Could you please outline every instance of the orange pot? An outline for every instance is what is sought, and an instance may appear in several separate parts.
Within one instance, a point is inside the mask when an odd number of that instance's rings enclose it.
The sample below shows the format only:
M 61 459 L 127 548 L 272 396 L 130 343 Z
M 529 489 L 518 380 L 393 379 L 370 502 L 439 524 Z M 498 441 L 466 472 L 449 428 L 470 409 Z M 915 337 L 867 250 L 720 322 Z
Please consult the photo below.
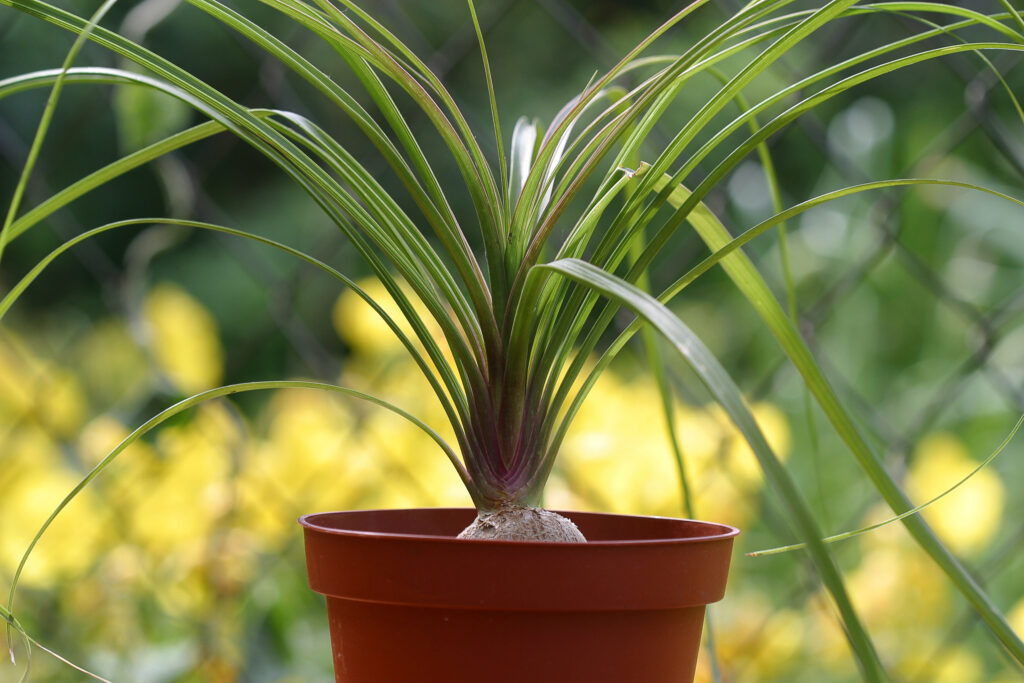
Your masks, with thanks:
M 310 587 L 326 596 L 337 683 L 513 683 L 532 682 L 685 683 L 693 679 L 706 604 L 723 598 L 735 527 L 679 519 L 566 512 L 590 541 L 584 545 L 454 539 L 475 516 L 473 509 L 413 509 L 322 513 L 302 516 Z

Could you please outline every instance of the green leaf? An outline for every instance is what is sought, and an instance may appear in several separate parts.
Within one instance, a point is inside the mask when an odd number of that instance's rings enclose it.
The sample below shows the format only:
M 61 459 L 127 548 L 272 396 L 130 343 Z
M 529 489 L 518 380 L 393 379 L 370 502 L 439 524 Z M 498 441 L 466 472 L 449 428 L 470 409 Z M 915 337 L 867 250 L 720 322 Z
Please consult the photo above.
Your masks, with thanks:
M 1005 448 L 1010 442 L 1024 423 L 1023 414 L 1006 437 L 994 451 L 971 471 L 952 486 L 925 502 L 898 515 L 856 530 L 841 533 L 824 538 L 822 542 L 829 543 L 845 540 L 861 535 L 919 513 L 950 494 L 964 484 L 992 462 Z M 751 557 L 771 555 L 802 549 L 805 544 L 795 544 L 746 553 Z
M 120 143 L 123 152 L 131 152 L 157 142 L 181 129 L 187 122 L 191 114 L 190 108 L 178 98 L 170 97 L 153 90 L 122 85 L 115 88 L 113 100 L 113 108 L 116 118 Z
M 77 244 L 109 231 L 117 229 L 157 224 L 214 231 L 250 240 L 279 250 L 300 259 L 332 276 L 353 291 L 376 312 L 398 338 L 429 383 L 452 425 L 461 448 L 465 452 L 472 452 L 472 446 L 462 426 L 466 421 L 466 400 L 457 383 L 450 374 L 450 369 L 446 364 L 434 365 L 445 381 L 446 392 L 432 370 L 431 366 L 393 318 L 371 297 L 351 279 L 325 263 L 301 251 L 267 238 L 220 225 L 190 220 L 165 218 L 143 218 L 117 221 L 87 231 L 63 243 L 38 262 L 0 301 L 0 321 L 24 292 L 52 262 Z M 461 465 L 456 458 L 453 463 L 460 474 L 464 474 Z M 468 487 L 472 488 L 471 478 L 464 477 Z
M 165 138 L 127 155 L 74 182 L 37 205 L 13 222 L 9 228 L 8 241 L 12 241 L 33 226 L 76 199 L 124 174 L 164 155 L 227 130 L 225 126 L 215 121 L 208 121 Z M 161 91 L 182 102 L 191 101 L 187 94 L 163 81 L 125 70 L 96 67 L 71 68 L 64 75 L 64 84 L 111 84 L 143 86 Z M 25 74 L 0 81 L 0 99 L 24 90 L 52 85 L 63 73 L 59 68 Z M 250 110 L 255 117 L 264 118 L 274 113 L 269 109 Z
M 477 15 L 473 0 L 467 0 L 473 24 L 480 49 L 485 76 L 498 156 L 498 164 L 501 175 L 501 187 L 508 187 L 509 183 L 506 168 L 506 159 L 503 142 L 492 74 L 482 30 Z M 503 211 L 507 212 L 507 204 L 502 204 Z M 507 214 L 503 219 L 503 225 L 508 219 Z
M 826 547 L 821 541 L 821 533 L 800 492 L 769 446 L 735 384 L 713 355 L 695 334 L 667 308 L 651 295 L 589 263 L 575 259 L 563 259 L 551 263 L 537 266 L 531 271 L 540 274 L 551 272 L 559 273 L 629 308 L 662 334 L 693 370 L 729 416 L 752 449 L 765 475 L 766 480 L 787 512 L 798 536 L 802 538 L 823 582 L 833 597 L 843 619 L 851 645 L 866 680 L 883 682 L 887 677 L 872 643 L 855 612 L 844 587 L 840 573 Z
M 914 507 L 888 472 L 879 458 L 871 449 L 837 396 L 790 319 L 786 314 L 751 261 L 738 249 L 720 260 L 724 270 L 765 323 L 801 375 L 836 431 L 886 502 L 895 513 L 902 514 Z M 921 547 L 927 552 L 969 602 L 1004 646 L 1020 661 L 1024 662 L 1024 644 L 1009 626 L 999 610 L 963 566 L 919 516 L 911 515 L 901 520 Z M 716 251 L 728 247 L 732 239 L 727 229 L 708 212 L 705 220 L 692 220 L 691 224 L 710 249 Z M 669 201 L 675 206 L 682 206 L 687 200 L 678 195 Z M 891 185 L 914 181 L 889 181 Z M 674 188 L 673 193 L 687 191 Z
M 448 316 L 444 305 L 431 285 L 416 271 L 400 238 L 391 231 L 395 226 L 379 222 L 340 183 L 283 134 L 242 106 L 186 71 L 127 39 L 97 26 L 89 38 L 153 72 L 186 93 L 203 113 L 218 121 L 277 165 L 306 190 L 337 226 L 342 229 L 413 325 L 417 335 L 428 350 L 437 346 L 431 335 L 420 322 L 417 313 L 385 263 L 373 248 L 368 238 L 381 249 L 415 290 L 417 295 L 428 307 L 441 327 L 472 400 L 478 404 L 477 414 L 484 414 L 488 391 L 484 383 L 481 366 Z M 19 9 L 47 20 L 62 28 L 76 33 L 87 24 L 82 19 L 39 0 L 19 0 Z M 439 353 L 432 351 L 438 365 L 444 362 Z M 9 4 L 10 0 L 0 0 L 0 4 Z
M 518 119 L 513 130 L 510 151 L 510 165 L 508 187 L 509 194 L 508 201 L 510 205 L 514 205 L 524 186 L 532 165 L 540 133 L 540 126 L 536 121 L 532 122 L 525 116 Z
M 13 577 L 6 610 L 9 614 L 13 612 L 14 600 L 21 575 L 36 546 L 53 522 L 74 498 L 100 474 L 111 465 L 120 454 L 140 438 L 170 418 L 207 401 L 246 392 L 273 389 L 313 389 L 338 393 L 372 403 L 388 410 L 407 420 L 427 434 L 457 466 L 458 470 L 472 495 L 473 489 L 467 480 L 465 471 L 458 465 L 458 457 L 438 434 L 422 421 L 400 408 L 380 398 L 351 389 L 327 383 L 301 380 L 249 382 L 218 387 L 191 396 L 165 409 L 135 429 L 101 460 L 58 504 L 37 531 L 20 560 Z
M 83 46 L 97 28 L 101 19 L 113 6 L 116 0 L 105 0 L 85 24 L 75 39 L 64 60 L 60 75 L 54 82 L 46 102 L 25 162 L 20 173 L 14 192 L 3 222 L 0 226 L 0 258 L 9 239 L 9 229 L 18 212 L 28 180 L 33 170 L 47 133 L 61 93 L 65 76 Z
M 24 628 L 17 619 L 14 614 L 0 606 L 0 616 L 6 624 L 8 655 L 13 666 L 17 664 L 14 648 L 14 644 L 11 638 L 11 632 L 15 631 L 21 636 L 26 652 L 26 668 L 19 682 L 24 683 L 28 678 L 31 668 L 32 640 Z

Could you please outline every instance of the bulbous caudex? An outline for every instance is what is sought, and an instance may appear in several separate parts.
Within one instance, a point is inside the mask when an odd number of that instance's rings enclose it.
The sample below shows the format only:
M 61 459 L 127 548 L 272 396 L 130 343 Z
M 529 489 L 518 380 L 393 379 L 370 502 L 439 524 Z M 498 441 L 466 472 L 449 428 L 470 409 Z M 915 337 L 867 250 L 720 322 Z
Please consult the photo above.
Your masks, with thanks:
M 463 539 L 475 539 L 571 543 L 585 543 L 586 539 L 573 522 L 562 515 L 540 508 L 508 504 L 502 504 L 496 510 L 479 512 L 473 522 L 457 536 Z

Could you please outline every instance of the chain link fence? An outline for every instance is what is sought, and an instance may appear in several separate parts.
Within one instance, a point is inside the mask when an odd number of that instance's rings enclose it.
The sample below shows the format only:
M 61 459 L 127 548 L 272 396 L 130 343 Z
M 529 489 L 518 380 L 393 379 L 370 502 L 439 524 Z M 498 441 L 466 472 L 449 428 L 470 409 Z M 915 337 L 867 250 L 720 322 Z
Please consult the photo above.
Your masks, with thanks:
M 951 428 L 966 414 L 965 402 L 983 395 L 987 412 L 1004 427 L 1024 411 L 1024 277 L 1020 277 L 1021 254 L 983 236 L 972 236 L 954 221 L 932 226 L 906 225 L 906 202 L 920 200 L 921 190 L 891 189 L 860 200 L 845 224 L 828 213 L 790 223 L 788 237 L 803 253 L 828 252 L 826 272 L 794 268 L 796 306 L 800 329 L 840 394 L 894 472 L 906 472 L 917 444 L 934 431 Z M 971 55 L 958 55 L 928 64 L 919 86 L 926 89 L 933 78 L 964 97 L 953 116 L 937 115 L 910 152 L 890 161 L 882 177 L 945 177 L 961 169 L 949 159 L 983 159 L 990 165 L 980 171 L 1016 197 L 1024 169 L 1024 147 L 1020 143 L 1020 122 L 1007 115 L 1007 99 L 991 69 Z M 336 294 L 298 269 L 282 270 L 263 250 L 222 235 L 207 242 L 267 292 L 261 322 L 246 332 L 248 341 L 233 348 L 228 375 L 263 361 L 268 339 L 274 339 L 275 353 L 292 358 L 288 371 L 334 381 L 343 369 L 335 342 L 324 339 L 325 321 L 308 316 L 309 301 L 330 302 Z M 663 7 L 605 2 L 585 5 L 564 0 L 496 0 L 480 4 L 480 19 L 497 64 L 505 50 L 531 51 L 527 26 L 543 26 L 542 37 L 560 36 L 556 46 L 543 46 L 554 71 L 562 68 L 556 57 L 591 62 L 595 71 L 616 63 L 631 32 L 623 24 L 653 26 Z M 897 281 L 931 317 L 952 320 L 945 328 L 959 330 L 954 350 L 921 348 L 930 373 L 917 391 L 889 377 L 910 396 L 904 401 L 885 396 L 886 381 L 868 383 L 838 355 L 836 337 L 856 333 L 857 297 L 865 291 L 892 292 L 876 283 Z M 836 109 L 814 110 L 769 143 L 772 154 L 793 154 L 793 138 L 801 138 L 801 158 L 781 165 L 812 165 L 831 188 L 879 179 L 877 157 L 838 143 L 845 114 L 847 129 L 876 114 L 890 127 L 919 93 L 906 91 L 906 101 L 887 101 L 885 93 L 853 94 Z M 433 9 L 398 0 L 382 0 L 370 8 L 445 80 L 454 73 L 462 84 L 478 73 L 479 51 L 468 12 Z M 219 137 L 191 155 L 179 155 L 153 167 L 167 210 L 229 225 L 237 224 L 245 206 L 210 189 L 227 165 L 238 164 L 240 142 Z M 71 254 L 107 308 L 137 319 L 149 261 L 182 241 L 155 227 L 129 241 L 122 253 L 87 242 Z M 999 584 L 1003 594 L 1021 586 L 1012 577 L 1024 571 L 1024 522 L 1019 494 L 1020 446 L 1011 446 L 1004 458 L 1006 477 L 1017 477 L 997 545 L 969 563 L 981 585 Z M 284 74 L 284 67 L 226 29 L 221 37 L 253 76 L 247 86 L 233 92 L 242 103 L 317 112 L 311 95 Z M 944 620 L 941 642 L 913 669 L 900 672 L 903 681 L 958 680 L 950 646 L 966 640 L 985 642 L 973 611 L 964 606 Z M 728 651 L 744 651 L 743 661 L 721 660 L 722 681 L 760 680 L 753 663 L 773 641 L 774 618 L 766 618 L 760 626 L 742 634 L 719 633 L 718 641 L 737 640 Z M 756 182 L 723 184 L 707 201 L 723 214 L 734 235 L 752 224 L 743 219 L 764 210 L 764 197 L 743 208 Z M 792 382 L 792 370 L 778 352 L 742 384 L 754 399 L 772 400 L 778 387 Z M 26 156 L 30 138 L 22 122 L 5 120 L 0 109 L 0 159 L 12 178 Z M 846 22 L 810 42 L 822 56 L 857 45 L 867 23 Z M 111 96 L 107 92 L 63 121 L 60 138 L 92 135 L 88 121 L 106 116 Z M 779 608 L 807 609 L 819 591 L 809 571 L 796 571 L 790 592 L 774 598 Z M 61 185 L 50 181 L 61 159 L 45 155 L 29 186 L 29 205 L 50 196 Z M 777 247 L 759 242 L 750 250 L 782 299 L 785 295 Z M 89 228 L 70 211 L 61 211 L 44 225 L 62 241 Z M 309 238 L 308 252 L 350 259 L 349 252 L 333 233 Z M 48 336 L 49 349 L 33 348 L 19 361 L 31 366 L 30 354 L 60 359 L 73 342 L 74 334 Z M 820 449 L 828 445 L 826 420 L 811 413 L 791 419 L 793 432 L 819 431 Z M 993 55 L 992 62 L 1013 88 L 1021 83 L 1018 53 Z M 815 182 L 791 186 L 782 170 L 780 183 L 787 206 L 822 190 Z M 861 501 L 833 526 L 837 530 L 855 527 L 875 501 L 866 487 Z M 0 41 L 22 29 L 29 19 L 0 11 Z M 956 250 L 921 238 L 923 231 L 960 231 Z M 295 557 L 294 541 L 276 557 L 263 560 L 262 573 L 270 574 Z M 933 196 L 923 200 L 958 211 L 977 211 L 978 204 Z M 791 80 L 808 73 L 808 64 L 783 60 L 776 69 Z M 561 83 L 556 74 L 537 86 L 569 94 L 580 83 Z M 741 5 L 733 0 L 712 3 L 704 12 L 724 16 Z M 294 34 L 291 42 L 300 52 L 316 50 L 312 38 Z M 917 30 L 910 19 L 890 19 L 886 31 Z M 72 460 L 78 442 L 63 433 L 55 435 Z M 983 644 L 986 658 L 1009 666 L 995 645 Z M 476 131 L 490 130 L 485 107 L 477 107 Z M 766 522 L 778 530 L 780 544 L 788 537 L 784 525 L 766 512 Z M 528 89 L 534 77 L 523 73 L 524 85 L 498 81 L 498 88 Z M 1011 220 L 1020 229 L 1020 213 L 993 212 L 992 220 Z M 10 328 L 0 331 L 11 353 L 19 354 Z M 814 466 L 827 468 L 840 453 L 831 453 Z M 864 336 L 898 334 L 897 330 L 865 330 Z M 892 149 L 891 137 L 876 140 L 880 150 Z M 90 324 L 85 314 L 71 325 L 80 330 Z M 209 669 L 204 680 L 230 680 Z M 794 439 L 803 446 L 814 445 L 806 434 Z M 154 404 L 152 397 L 142 397 L 138 409 Z M 260 637 L 251 635 L 246 649 L 256 648 Z M 226 512 L 219 522 L 228 529 L 232 516 Z M 235 594 L 224 593 L 224 605 L 232 604 Z M 859 230 L 854 247 L 848 235 Z M 863 339 L 877 349 L 878 339 Z

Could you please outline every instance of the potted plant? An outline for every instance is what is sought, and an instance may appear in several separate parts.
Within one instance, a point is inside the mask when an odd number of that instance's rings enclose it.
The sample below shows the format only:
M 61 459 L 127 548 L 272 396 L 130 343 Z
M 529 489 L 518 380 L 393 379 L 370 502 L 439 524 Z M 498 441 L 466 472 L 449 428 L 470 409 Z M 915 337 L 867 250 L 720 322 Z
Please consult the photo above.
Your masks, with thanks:
M 396 411 L 428 433 L 454 465 L 477 509 L 319 513 L 304 517 L 310 583 L 328 596 L 337 680 L 519 680 L 545 664 L 558 680 L 683 680 L 692 679 L 705 604 L 721 598 L 734 528 L 668 519 L 556 513 L 541 508 L 544 486 L 569 425 L 596 379 L 630 338 L 645 325 L 663 335 L 723 408 L 750 445 L 838 610 L 865 680 L 885 680 L 885 670 L 844 589 L 842 579 L 803 496 L 768 446 L 737 387 L 705 345 L 666 304 L 702 274 L 720 264 L 763 319 L 864 471 L 897 515 L 911 510 L 910 502 L 860 434 L 787 315 L 740 248 L 753 238 L 811 208 L 852 194 L 925 184 L 962 187 L 1021 203 L 1001 193 L 951 180 L 920 178 L 882 180 L 828 192 L 782 211 L 734 237 L 703 200 L 751 153 L 770 161 L 765 140 L 801 115 L 862 83 L 950 54 L 1022 50 L 1024 21 L 1009 5 L 990 15 L 939 2 L 857 6 L 853 0 L 833 0 L 813 9 L 792 11 L 787 0 L 754 0 L 676 55 L 654 54 L 660 39 L 710 3 L 699 0 L 680 10 L 590 82 L 545 125 L 520 117 L 509 135 L 499 116 L 483 35 L 469 2 L 483 60 L 496 153 L 489 156 L 460 108 L 426 64 L 370 13 L 349 0 L 265 0 L 265 4 L 322 40 L 350 70 L 374 105 L 371 109 L 272 32 L 217 0 L 189 0 L 303 78 L 364 133 L 404 189 L 400 200 L 327 129 L 298 113 L 247 107 L 137 43 L 100 25 L 111 0 L 85 18 L 38 0 L 0 1 L 78 36 L 62 67 L 0 81 L 0 95 L 47 86 L 50 96 L 0 233 L 0 250 L 55 210 L 104 182 L 193 142 L 224 132 L 236 135 L 294 179 L 352 243 L 402 313 L 398 319 L 348 277 L 312 255 L 241 229 L 184 219 L 142 218 L 109 223 L 77 236 L 40 261 L 0 302 L 1 316 L 49 262 L 81 241 L 110 230 L 157 223 L 225 233 L 282 250 L 329 273 L 361 296 L 391 327 L 429 383 L 455 434 L 454 445 L 402 408 L 351 389 L 313 381 L 255 382 L 203 391 L 161 412 L 126 438 L 71 492 L 36 535 L 36 542 L 63 507 L 134 441 L 172 416 L 210 399 L 266 388 L 302 387 L 338 392 Z M 156 90 L 186 103 L 208 120 L 108 164 L 22 215 L 22 195 L 63 87 L 75 83 L 112 83 Z M 815 38 L 825 25 L 885 12 L 909 15 L 915 32 L 776 88 L 751 107 L 743 93 L 779 60 Z M 1024 661 L 1024 646 L 964 568 L 916 515 L 901 520 L 1018 661 Z M 687 223 L 712 253 L 655 294 L 648 293 L 651 267 Z M 87 39 L 113 51 L 142 71 L 71 66 Z M 429 120 L 448 155 L 428 155 L 408 124 L 408 101 Z M 682 102 L 688 113 L 669 142 L 657 143 L 650 132 Z M 711 77 L 721 84 L 707 101 L 687 102 L 688 84 Z M 475 214 L 458 217 L 449 198 L 456 191 L 470 194 Z M 601 344 L 621 309 L 634 316 L 610 344 Z M 461 187 L 443 187 L 436 169 L 446 163 L 458 171 Z M 5 617 L 14 627 L 15 576 Z M 715 166 L 701 177 L 694 170 L 707 161 Z M 988 31 L 987 43 L 973 38 L 972 30 Z

